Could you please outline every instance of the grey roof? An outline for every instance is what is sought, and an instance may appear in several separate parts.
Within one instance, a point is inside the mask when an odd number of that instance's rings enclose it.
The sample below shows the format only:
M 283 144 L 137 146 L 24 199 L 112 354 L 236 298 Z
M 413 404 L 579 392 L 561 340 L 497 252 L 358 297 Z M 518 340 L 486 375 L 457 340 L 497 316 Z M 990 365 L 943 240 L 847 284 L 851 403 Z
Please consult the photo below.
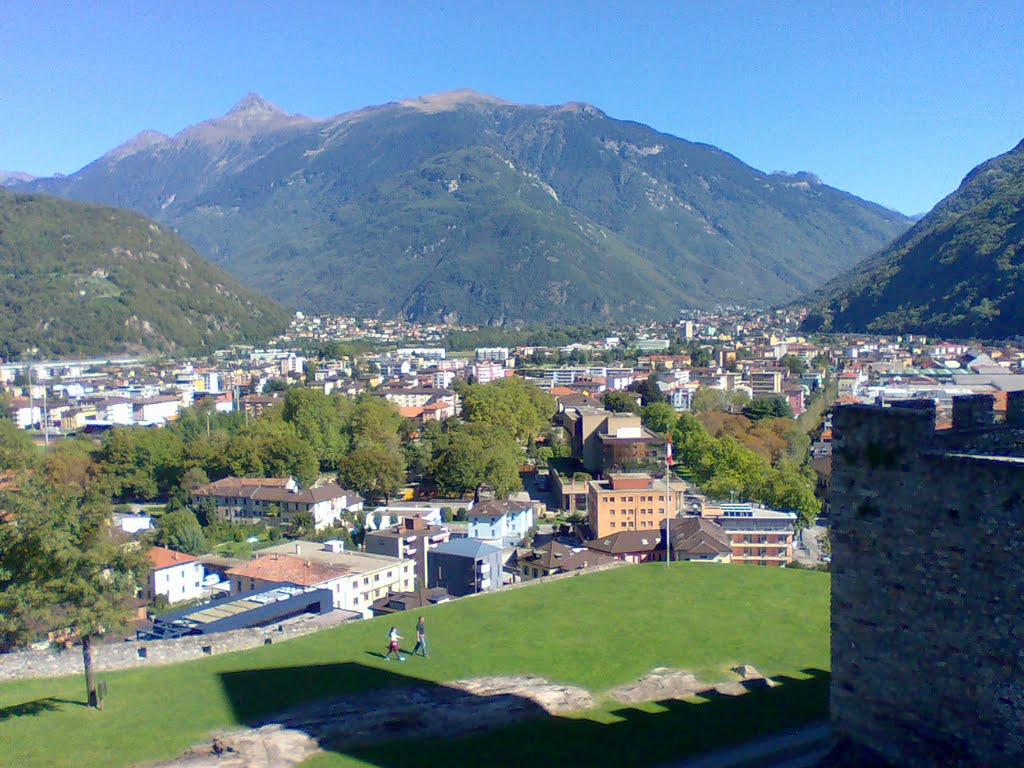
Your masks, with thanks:
M 472 516 L 483 518 L 498 518 L 511 512 L 519 512 L 534 508 L 535 502 L 522 502 L 510 500 L 499 500 L 495 499 L 479 503 L 474 506 L 471 511 Z
M 459 556 L 475 558 L 486 557 L 494 553 L 501 553 L 500 548 L 472 538 L 458 538 L 441 543 L 431 550 L 431 553 L 450 554 Z

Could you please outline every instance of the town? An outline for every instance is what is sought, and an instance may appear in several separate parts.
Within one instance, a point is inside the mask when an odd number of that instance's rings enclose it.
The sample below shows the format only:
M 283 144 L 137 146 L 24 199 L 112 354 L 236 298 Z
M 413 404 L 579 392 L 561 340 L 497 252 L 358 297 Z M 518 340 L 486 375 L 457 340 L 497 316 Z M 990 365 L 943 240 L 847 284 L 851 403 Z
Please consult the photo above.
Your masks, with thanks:
M 628 563 L 673 560 L 829 569 L 827 493 L 831 478 L 831 407 L 837 403 L 889 403 L 925 398 L 937 404 L 939 425 L 950 422 L 953 396 L 991 393 L 997 410 L 1005 410 L 1007 392 L 1024 386 L 1024 351 L 1011 345 L 981 346 L 919 337 L 819 336 L 800 334 L 801 310 L 758 311 L 733 308 L 667 324 L 626 327 L 524 330 L 523 337 L 561 334 L 571 340 L 561 345 L 451 346 L 495 337 L 489 329 L 296 315 L 288 332 L 261 349 L 235 347 L 200 358 L 9 362 L 1 366 L 8 456 L 33 444 L 46 449 L 43 473 L 94 478 L 112 503 L 111 526 L 149 544 L 150 576 L 133 603 L 132 638 L 153 639 L 215 633 L 276 621 L 333 623 L 417 608 L 558 574 Z M 2 480 L 8 489 L 19 483 L 15 459 Z M 36 640 L 51 642 L 62 630 L 50 626 Z

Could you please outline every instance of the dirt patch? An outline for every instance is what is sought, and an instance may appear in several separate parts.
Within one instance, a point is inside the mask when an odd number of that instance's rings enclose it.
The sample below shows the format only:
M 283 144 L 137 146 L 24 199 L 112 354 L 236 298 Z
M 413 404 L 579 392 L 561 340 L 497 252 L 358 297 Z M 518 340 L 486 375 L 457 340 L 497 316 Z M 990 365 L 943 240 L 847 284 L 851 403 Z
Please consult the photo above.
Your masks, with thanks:
M 527 676 L 501 676 L 454 681 L 442 685 L 402 687 L 361 693 L 303 706 L 251 727 L 217 733 L 211 742 L 194 747 L 176 759 L 156 764 L 151 768 L 292 768 L 321 750 L 346 751 L 353 748 L 396 739 L 456 738 L 497 728 L 532 717 L 556 715 L 589 709 L 597 704 L 593 695 L 584 688 L 552 683 L 542 678 Z M 684 670 L 657 668 L 635 682 L 609 691 L 607 695 L 625 704 L 687 698 L 712 688 Z M 715 689 L 723 693 L 740 694 L 747 691 L 756 671 L 749 667 L 742 682 L 718 684 Z

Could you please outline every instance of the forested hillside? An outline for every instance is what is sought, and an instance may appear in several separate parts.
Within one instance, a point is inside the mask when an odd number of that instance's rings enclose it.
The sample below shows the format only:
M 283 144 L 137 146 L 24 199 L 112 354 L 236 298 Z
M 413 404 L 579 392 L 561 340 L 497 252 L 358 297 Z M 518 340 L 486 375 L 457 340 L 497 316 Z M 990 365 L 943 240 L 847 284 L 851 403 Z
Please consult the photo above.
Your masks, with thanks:
M 0 191 L 0 355 L 9 359 L 23 357 L 211 350 L 234 342 L 261 341 L 285 328 L 287 316 L 283 309 L 235 280 L 196 254 L 185 242 L 171 232 L 133 212 L 103 206 L 72 203 L 52 197 Z

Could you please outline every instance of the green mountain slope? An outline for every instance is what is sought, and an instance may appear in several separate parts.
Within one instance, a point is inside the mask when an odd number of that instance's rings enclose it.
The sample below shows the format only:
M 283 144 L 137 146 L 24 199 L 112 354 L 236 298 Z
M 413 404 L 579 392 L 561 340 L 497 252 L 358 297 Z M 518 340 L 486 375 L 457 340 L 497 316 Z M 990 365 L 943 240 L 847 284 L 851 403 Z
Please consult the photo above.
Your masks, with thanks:
M 958 190 L 943 200 L 905 235 L 852 272 L 837 279 L 825 289 L 805 323 L 809 329 L 823 328 L 840 331 L 917 332 L 949 337 L 1000 338 L 1024 334 L 1024 141 L 1011 151 L 981 164 L 967 175 Z
M 85 355 L 118 352 L 165 352 L 212 349 L 234 342 L 263 340 L 287 325 L 285 311 L 202 259 L 177 236 L 137 214 L 125 210 L 69 202 L 46 196 L 0 192 L 0 355 L 6 358 L 34 355 Z
M 792 298 L 821 284 L 903 232 L 910 223 L 905 217 L 827 186 L 809 174 L 765 174 L 714 147 L 689 142 L 636 123 L 615 120 L 585 103 L 545 107 L 512 104 L 471 92 L 457 91 L 316 120 L 287 114 L 256 96 L 248 96 L 226 115 L 168 137 L 147 131 L 71 176 L 33 181 L 23 187 L 130 207 L 168 223 L 201 252 L 245 281 L 298 309 L 477 322 L 668 316 L 683 306 L 707 306 L 725 302 L 761 304 Z

